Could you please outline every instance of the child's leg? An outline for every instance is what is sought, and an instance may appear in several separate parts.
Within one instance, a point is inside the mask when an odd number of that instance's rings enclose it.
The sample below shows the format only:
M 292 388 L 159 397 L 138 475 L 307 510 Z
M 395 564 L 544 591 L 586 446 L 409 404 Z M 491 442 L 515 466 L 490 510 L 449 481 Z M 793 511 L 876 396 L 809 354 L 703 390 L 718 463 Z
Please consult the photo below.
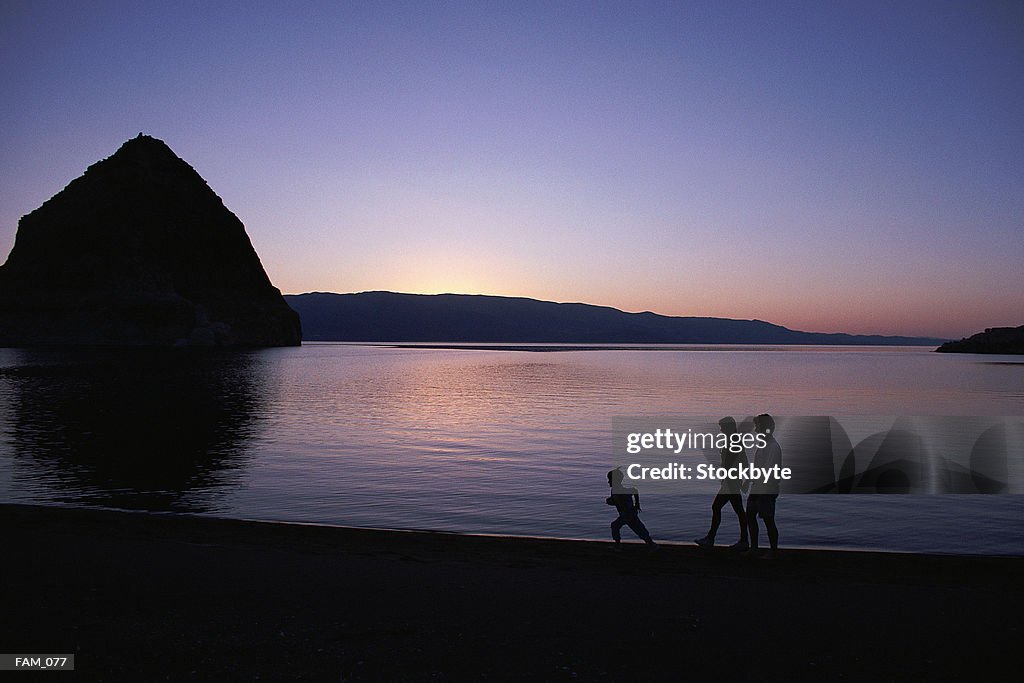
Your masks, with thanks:
M 648 530 L 640 519 L 635 515 L 625 521 L 628 525 L 634 532 L 634 533 L 648 544 L 653 544 L 653 541 Z
M 621 542 L 621 537 L 620 532 L 621 528 L 625 523 L 621 515 L 611 523 L 611 532 L 613 540 L 617 543 Z

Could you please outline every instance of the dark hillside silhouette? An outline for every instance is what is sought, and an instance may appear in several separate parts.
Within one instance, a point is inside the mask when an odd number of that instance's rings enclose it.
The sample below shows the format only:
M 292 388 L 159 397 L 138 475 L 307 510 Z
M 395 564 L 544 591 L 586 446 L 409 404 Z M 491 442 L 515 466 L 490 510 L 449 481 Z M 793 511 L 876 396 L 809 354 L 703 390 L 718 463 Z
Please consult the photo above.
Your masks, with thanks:
M 385 292 L 367 292 L 356 294 L 317 293 L 285 296 L 290 306 L 301 314 L 305 339 L 328 341 L 490 342 L 527 343 L 720 344 L 726 343 L 775 344 L 849 344 L 936 345 L 941 339 L 814 333 L 797 331 L 762 321 L 701 317 L 670 317 L 649 312 L 629 313 L 613 308 L 579 303 L 556 303 L 524 298 L 456 294 L 422 295 Z
M 1015 328 L 1005 327 L 987 329 L 983 332 L 964 339 L 944 343 L 936 350 L 939 352 L 958 353 L 1005 354 L 1024 354 L 1024 325 Z

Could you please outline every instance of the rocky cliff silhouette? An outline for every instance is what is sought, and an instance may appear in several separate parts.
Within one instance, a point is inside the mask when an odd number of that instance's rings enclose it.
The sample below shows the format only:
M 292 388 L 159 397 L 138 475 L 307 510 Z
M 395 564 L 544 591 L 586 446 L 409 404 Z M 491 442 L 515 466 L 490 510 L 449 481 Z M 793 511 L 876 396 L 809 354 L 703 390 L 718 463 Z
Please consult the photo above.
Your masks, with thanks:
M 301 337 L 299 318 L 269 280 L 240 220 L 228 209 L 200 175 L 160 140 L 142 134 L 122 145 L 114 155 L 89 167 L 84 174 L 20 221 L 14 247 L 0 271 L 0 346 L 274 346 L 299 345 Z

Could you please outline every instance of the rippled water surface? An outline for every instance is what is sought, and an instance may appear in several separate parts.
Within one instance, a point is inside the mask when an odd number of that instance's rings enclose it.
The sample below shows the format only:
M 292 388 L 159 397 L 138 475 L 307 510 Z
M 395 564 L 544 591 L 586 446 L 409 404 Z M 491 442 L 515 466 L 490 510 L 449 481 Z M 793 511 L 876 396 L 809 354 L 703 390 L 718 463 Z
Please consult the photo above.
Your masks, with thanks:
M 233 353 L 0 350 L 0 499 L 10 502 L 57 503 L 216 514 L 222 516 L 490 533 L 604 538 L 613 515 L 604 503 L 613 418 L 625 415 L 821 415 L 1024 416 L 1024 367 L 1019 358 L 936 354 L 922 348 L 804 347 L 720 347 L 540 352 L 309 344 L 302 347 Z M 1024 497 L 1017 495 L 782 496 L 777 515 L 784 545 L 846 547 L 969 553 L 1024 554 Z M 713 488 L 657 490 L 644 495 L 644 519 L 657 539 L 686 542 L 705 533 Z M 735 519 L 726 509 L 720 541 L 734 541 Z

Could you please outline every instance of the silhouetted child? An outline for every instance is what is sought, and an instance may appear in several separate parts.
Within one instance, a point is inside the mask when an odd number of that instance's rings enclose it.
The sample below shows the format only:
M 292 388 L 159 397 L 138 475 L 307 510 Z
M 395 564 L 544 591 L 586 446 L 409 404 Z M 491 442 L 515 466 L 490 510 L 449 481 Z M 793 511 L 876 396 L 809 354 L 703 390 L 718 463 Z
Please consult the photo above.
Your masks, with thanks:
M 612 494 L 606 500 L 606 504 L 615 506 L 619 516 L 611 524 L 612 537 L 617 545 L 621 542 L 620 530 L 624 524 L 635 532 L 648 546 L 656 546 L 643 522 L 639 518 L 638 514 L 641 510 L 638 491 L 634 488 L 626 488 L 622 486 L 624 474 L 619 468 L 608 472 L 608 483 L 612 490 Z
M 729 548 L 741 551 L 749 549 L 747 523 L 741 492 L 746 490 L 748 482 L 735 478 L 726 478 L 721 481 L 720 489 L 712 504 L 712 518 L 710 528 L 706 536 L 695 541 L 699 546 L 709 548 L 714 546 L 715 538 L 721 522 L 721 511 L 727 503 L 731 505 L 738 518 L 740 530 L 740 540 Z M 749 464 L 745 451 L 742 447 L 733 452 L 728 446 L 719 450 L 721 467 L 728 469 Z M 732 443 L 732 436 L 738 432 L 735 419 L 731 417 L 723 417 L 718 423 L 723 434 L 727 435 Z

